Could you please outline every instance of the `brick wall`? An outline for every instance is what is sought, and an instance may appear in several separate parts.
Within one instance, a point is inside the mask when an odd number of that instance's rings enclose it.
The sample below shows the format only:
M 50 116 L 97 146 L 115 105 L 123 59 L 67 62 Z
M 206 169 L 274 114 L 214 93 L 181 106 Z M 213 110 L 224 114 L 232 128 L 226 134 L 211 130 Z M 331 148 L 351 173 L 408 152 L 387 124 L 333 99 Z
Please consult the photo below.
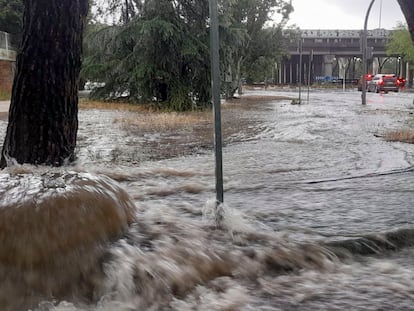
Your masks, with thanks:
M 0 60 L 0 91 L 7 92 L 11 92 L 13 80 L 13 62 L 4 60 Z

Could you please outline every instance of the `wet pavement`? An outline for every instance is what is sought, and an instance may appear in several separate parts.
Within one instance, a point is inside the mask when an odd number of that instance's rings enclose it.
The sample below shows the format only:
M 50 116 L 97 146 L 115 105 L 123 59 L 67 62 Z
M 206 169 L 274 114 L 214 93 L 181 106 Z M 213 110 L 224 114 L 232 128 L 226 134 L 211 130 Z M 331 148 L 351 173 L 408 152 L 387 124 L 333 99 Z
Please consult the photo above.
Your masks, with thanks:
M 0 101 L 0 112 L 8 112 L 10 103 L 10 101 Z

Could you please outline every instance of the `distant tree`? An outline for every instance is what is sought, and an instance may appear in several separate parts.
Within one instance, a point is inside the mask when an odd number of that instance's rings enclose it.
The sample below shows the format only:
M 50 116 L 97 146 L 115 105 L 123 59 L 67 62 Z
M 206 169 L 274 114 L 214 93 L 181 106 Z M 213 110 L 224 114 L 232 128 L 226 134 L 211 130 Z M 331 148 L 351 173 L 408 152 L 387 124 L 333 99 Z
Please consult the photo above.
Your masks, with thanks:
M 267 81 L 270 77 L 271 79 L 276 63 L 281 59 L 285 52 L 285 37 L 283 36 L 281 27 L 270 27 L 262 30 L 253 38 L 251 45 L 255 47 L 246 57 L 244 68 L 244 75 L 246 79 L 254 81 Z
M 396 56 L 401 57 L 401 59 L 409 64 L 414 63 L 414 42 L 412 41 L 410 33 L 405 25 L 401 24 L 396 29 L 393 33 L 390 41 L 387 46 L 387 55 L 392 56 Z M 407 77 L 408 85 L 412 85 L 413 71 L 414 68 L 411 64 L 407 73 Z
M 240 87 L 240 79 L 247 76 L 256 76 L 260 67 L 263 74 L 268 71 L 282 54 L 284 49 L 282 31 L 288 19 L 290 13 L 293 9 L 289 2 L 281 0 L 241 0 L 237 1 L 223 1 L 223 10 L 221 19 L 222 29 L 220 33 L 221 37 L 222 71 L 224 76 L 226 97 L 232 97 L 236 89 Z M 270 27 L 269 23 L 272 22 L 276 15 L 281 20 L 273 22 L 274 26 Z
M 24 20 L 21 49 L 17 58 L 17 71 L 14 82 L 7 130 L 4 142 L 0 164 L 2 168 L 13 162 L 43 165 L 60 166 L 74 159 L 78 121 L 77 117 L 78 91 L 78 78 L 81 62 L 82 38 L 83 30 L 88 10 L 88 0 L 23 0 L 24 6 Z
M 21 34 L 22 30 L 23 16 L 23 4 L 22 0 L 0 0 L 0 31 L 7 32 L 14 35 L 15 40 L 14 44 L 17 45 L 20 39 Z
M 414 41 L 414 1 L 410 0 L 398 0 L 398 2 L 406 19 L 408 25 L 408 29 L 411 35 L 412 40 Z
M 99 4 L 93 3 L 90 4 L 94 6 L 94 9 L 97 19 L 102 21 L 106 19 L 106 17 L 110 16 L 114 17 L 114 24 L 120 25 L 125 24 L 129 22 L 136 16 L 141 12 L 145 2 L 145 0 L 100 0 Z
M 387 50 L 386 48 L 387 55 L 392 56 L 401 56 L 404 61 L 410 62 L 414 62 L 414 44 L 411 38 L 410 33 L 405 25 L 400 24 L 394 31 L 390 41 L 387 45 Z

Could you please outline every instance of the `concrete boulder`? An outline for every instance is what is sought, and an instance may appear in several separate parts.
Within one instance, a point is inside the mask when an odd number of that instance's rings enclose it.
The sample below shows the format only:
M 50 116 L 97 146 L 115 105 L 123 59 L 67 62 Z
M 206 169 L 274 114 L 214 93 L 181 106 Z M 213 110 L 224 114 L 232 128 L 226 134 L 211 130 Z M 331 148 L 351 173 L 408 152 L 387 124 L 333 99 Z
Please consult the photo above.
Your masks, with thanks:
M 93 291 L 93 282 L 97 280 L 100 270 L 99 263 L 110 242 L 119 238 L 135 220 L 135 206 L 127 193 L 112 180 L 104 176 L 98 176 L 88 173 L 51 171 L 44 173 L 37 172 L 9 173 L 0 174 L 0 280 L 0 305 L 9 305 L 11 310 L 30 304 L 30 300 L 34 301 L 40 296 L 62 297 L 78 293 L 84 295 L 86 291 Z

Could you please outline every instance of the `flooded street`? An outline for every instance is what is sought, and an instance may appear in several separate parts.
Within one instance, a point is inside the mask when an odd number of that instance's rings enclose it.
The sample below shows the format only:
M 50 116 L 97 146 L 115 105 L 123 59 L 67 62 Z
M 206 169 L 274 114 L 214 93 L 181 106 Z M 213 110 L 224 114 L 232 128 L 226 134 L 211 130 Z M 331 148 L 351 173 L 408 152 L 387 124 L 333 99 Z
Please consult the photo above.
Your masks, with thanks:
M 414 128 L 414 93 L 367 94 L 367 106 L 361 105 L 361 93 L 356 91 L 312 90 L 308 101 L 301 105 L 292 105 L 290 100 L 298 95 L 288 90 L 276 91 L 247 91 L 245 97 L 264 98 L 256 101 L 241 100 L 223 104 L 223 124 L 224 140 L 223 161 L 225 200 L 223 229 L 216 228 L 213 215 L 215 192 L 213 141 L 213 127 L 210 120 L 178 130 L 150 131 L 127 126 L 135 119 L 144 118 L 138 113 L 98 109 L 80 110 L 76 166 L 68 169 L 106 175 L 115 180 L 133 199 L 138 209 L 137 222 L 121 240 L 112 242 L 102 263 L 103 277 L 92 296 L 87 299 L 81 295 L 54 300 L 48 297 L 32 310 L 106 310 L 339 310 L 414 310 L 414 247 L 403 247 L 394 252 L 373 248 L 374 255 L 364 256 L 352 251 L 344 251 L 329 247 L 331 242 L 346 241 L 374 235 L 380 240 L 386 232 L 414 229 L 414 144 L 384 141 L 383 135 L 392 131 Z M 8 120 L 0 117 L 0 138 L 2 143 Z M 407 245 L 413 245 L 412 234 L 397 237 L 396 241 L 408 239 Z M 263 96 L 281 96 L 270 101 Z
M 310 104 L 291 105 L 289 100 L 284 100 L 234 105 L 223 109 L 223 123 L 232 118 L 238 131 L 225 138 L 224 158 L 225 200 L 227 205 L 265 224 L 276 231 L 286 230 L 293 234 L 297 233 L 293 227 L 311 229 L 321 233 L 337 236 L 383 231 L 413 224 L 414 216 L 410 211 L 414 201 L 412 177 L 414 146 L 410 144 L 386 142 L 382 137 L 388 131 L 414 128 L 412 96 L 406 93 L 377 95 L 369 94 L 367 107 L 360 105 L 360 92 L 329 92 L 315 91 L 310 94 Z M 200 206 L 214 197 L 214 163 L 212 144 L 206 149 L 194 148 L 184 155 L 157 161 L 146 161 L 153 156 L 144 151 L 153 144 L 149 152 L 157 154 L 157 149 L 167 148 L 174 155 L 174 150 L 185 137 L 196 146 L 198 140 L 184 131 L 165 134 L 127 136 L 117 123 L 113 123 L 113 112 L 82 111 L 81 116 L 79 161 L 83 167 L 113 171 L 132 181 L 124 182 L 130 193 L 145 202 L 152 202 L 156 199 L 167 199 L 169 205 L 186 202 Z M 247 95 L 281 95 L 295 97 L 294 93 L 263 93 L 259 91 Z M 205 136 L 212 135 L 212 126 L 207 126 Z M 309 238 L 309 230 L 304 238 Z

